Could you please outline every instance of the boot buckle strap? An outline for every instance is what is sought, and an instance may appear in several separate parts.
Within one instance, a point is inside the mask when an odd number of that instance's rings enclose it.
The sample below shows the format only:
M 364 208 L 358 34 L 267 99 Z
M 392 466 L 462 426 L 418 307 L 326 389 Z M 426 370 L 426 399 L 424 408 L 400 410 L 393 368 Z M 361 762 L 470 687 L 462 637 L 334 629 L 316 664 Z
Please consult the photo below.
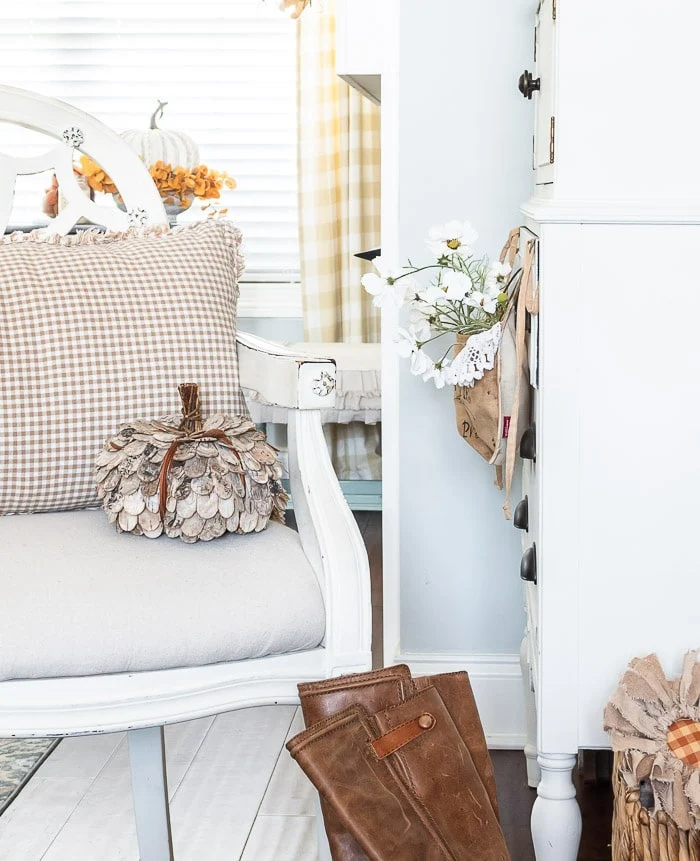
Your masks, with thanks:
M 418 737 L 433 729 L 436 723 L 435 717 L 429 713 L 425 713 L 398 726 L 371 742 L 376 755 L 381 760 L 387 757 Z

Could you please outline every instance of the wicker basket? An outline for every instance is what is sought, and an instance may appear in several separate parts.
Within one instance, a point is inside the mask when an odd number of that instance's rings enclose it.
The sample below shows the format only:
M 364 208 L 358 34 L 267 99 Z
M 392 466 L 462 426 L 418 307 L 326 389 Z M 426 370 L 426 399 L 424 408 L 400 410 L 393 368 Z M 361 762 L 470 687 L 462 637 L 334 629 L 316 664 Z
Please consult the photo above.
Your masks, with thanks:
M 663 812 L 653 815 L 639 803 L 639 789 L 631 789 L 627 787 L 619 766 L 619 755 L 616 753 L 613 775 L 614 804 L 612 838 L 612 861 L 700 861 L 700 831 L 694 830 L 689 832 L 682 830 Z

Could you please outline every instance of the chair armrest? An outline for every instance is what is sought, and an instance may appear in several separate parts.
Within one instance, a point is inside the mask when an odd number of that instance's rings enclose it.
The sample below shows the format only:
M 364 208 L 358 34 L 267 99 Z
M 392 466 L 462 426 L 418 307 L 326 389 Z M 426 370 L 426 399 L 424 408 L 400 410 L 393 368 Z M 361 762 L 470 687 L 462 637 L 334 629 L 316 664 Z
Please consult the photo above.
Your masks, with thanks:
M 336 370 L 335 361 L 306 355 L 246 333 L 239 332 L 237 336 L 238 355 L 241 385 L 244 389 L 253 390 L 268 404 L 292 409 L 313 410 L 334 408 L 335 402 Z

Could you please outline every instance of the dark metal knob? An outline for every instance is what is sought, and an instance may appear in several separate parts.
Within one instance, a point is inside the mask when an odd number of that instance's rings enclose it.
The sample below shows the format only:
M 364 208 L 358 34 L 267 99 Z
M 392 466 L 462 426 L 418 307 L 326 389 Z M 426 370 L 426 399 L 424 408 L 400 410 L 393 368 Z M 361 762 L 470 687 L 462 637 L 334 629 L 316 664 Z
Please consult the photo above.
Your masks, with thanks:
M 521 438 L 520 447 L 520 458 L 536 461 L 536 426 L 534 422 L 531 426 L 526 429 Z
M 526 550 L 521 559 L 520 570 L 520 576 L 522 580 L 536 584 L 537 582 L 537 573 L 536 550 L 535 543 Z
M 529 515 L 528 498 L 526 495 L 517 505 L 515 508 L 513 518 L 513 524 L 517 529 L 528 530 L 529 526 Z
M 533 78 L 532 74 L 527 69 L 520 77 L 518 86 L 520 91 L 524 97 L 531 100 L 534 92 L 540 90 L 540 78 Z

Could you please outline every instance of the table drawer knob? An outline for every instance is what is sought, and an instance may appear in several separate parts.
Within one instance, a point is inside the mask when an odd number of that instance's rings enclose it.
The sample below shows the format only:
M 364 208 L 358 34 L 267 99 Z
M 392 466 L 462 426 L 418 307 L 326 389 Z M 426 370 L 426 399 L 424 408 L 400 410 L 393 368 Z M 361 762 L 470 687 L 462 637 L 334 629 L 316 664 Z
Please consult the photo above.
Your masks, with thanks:
M 526 495 L 517 505 L 515 508 L 513 518 L 513 524 L 515 528 L 527 531 L 529 528 L 529 507 L 528 498 Z
M 536 584 L 537 582 L 537 572 L 536 549 L 535 544 L 532 544 L 525 552 L 522 557 L 520 567 L 520 575 L 522 580 Z
M 526 429 L 522 436 L 520 444 L 520 454 L 521 458 L 536 461 L 536 427 L 534 423 Z

